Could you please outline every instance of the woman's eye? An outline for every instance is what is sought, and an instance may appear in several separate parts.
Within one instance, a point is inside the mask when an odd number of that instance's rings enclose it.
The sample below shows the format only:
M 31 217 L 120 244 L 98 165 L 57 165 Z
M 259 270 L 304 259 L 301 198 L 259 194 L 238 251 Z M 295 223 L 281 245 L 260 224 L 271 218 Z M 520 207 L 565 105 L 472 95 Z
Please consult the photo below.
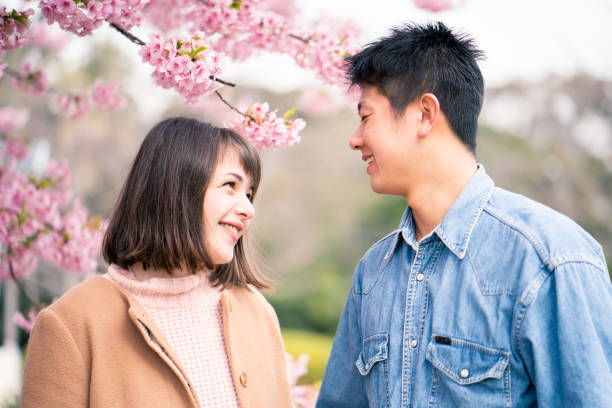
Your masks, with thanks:
M 223 186 L 228 186 L 233 189 L 235 186 L 235 182 L 233 181 L 228 181 L 223 184 Z
M 362 122 L 370 116 L 371 115 L 365 115 L 360 117 L 361 122 Z
M 249 201 L 252 202 L 253 197 L 252 193 L 247 193 L 246 195 Z

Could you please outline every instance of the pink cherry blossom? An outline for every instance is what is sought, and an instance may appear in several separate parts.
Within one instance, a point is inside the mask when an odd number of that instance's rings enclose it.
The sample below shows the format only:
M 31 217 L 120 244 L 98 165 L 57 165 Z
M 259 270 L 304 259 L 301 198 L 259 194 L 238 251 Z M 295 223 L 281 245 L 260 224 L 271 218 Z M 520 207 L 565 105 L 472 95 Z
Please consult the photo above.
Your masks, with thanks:
M 71 32 L 80 36 L 85 36 L 90 34 L 96 29 L 100 27 L 103 21 L 107 21 L 115 23 L 128 31 L 131 27 L 140 25 L 143 17 L 142 13 L 142 9 L 149 0 L 103 0 L 76 2 L 73 0 L 39 0 L 39 6 L 48 24 L 58 23 L 63 30 Z
M 301 354 L 296 361 L 290 353 L 286 353 L 286 362 L 292 402 L 299 408 L 314 408 L 318 391 L 312 385 L 298 385 L 297 383 L 300 377 L 308 372 L 307 368 L 309 359 L 308 354 Z
M 98 107 L 107 110 L 115 110 L 123 108 L 126 104 L 126 100 L 122 95 L 118 93 L 118 87 L 115 83 L 107 82 L 99 78 L 95 80 L 95 81 L 91 90 L 91 101 Z
M 7 50 L 15 49 L 24 45 L 27 43 L 27 37 L 26 32 L 30 24 L 30 19 L 28 18 L 34 14 L 34 9 L 27 9 L 23 11 L 19 11 L 14 9 L 10 11 L 4 6 L 0 11 L 0 57 Z
M 61 112 L 71 119 L 78 119 L 88 114 L 91 110 L 91 106 L 89 96 L 86 92 L 80 92 L 74 95 L 64 95 L 58 94 L 54 95 L 56 106 Z
M 299 132 L 304 129 L 306 123 L 301 119 L 288 120 L 294 111 L 289 111 L 282 117 L 278 117 L 276 110 L 270 111 L 268 103 L 256 103 L 247 109 L 244 117 L 231 124 L 235 131 L 241 134 L 252 142 L 255 147 L 261 150 L 283 146 L 292 146 L 300 141 Z
M 27 319 L 21 312 L 16 312 L 13 317 L 13 321 L 16 325 L 24 330 L 29 333 L 32 329 L 36 321 L 37 313 L 33 308 L 28 313 Z
M 173 88 L 183 96 L 187 102 L 193 103 L 199 98 L 213 92 L 223 85 L 219 82 L 214 79 L 221 74 L 222 70 L 221 66 L 224 62 L 224 54 L 217 52 L 211 48 L 204 33 L 197 33 L 188 37 L 178 37 L 163 39 L 160 34 L 155 33 L 150 36 L 150 42 L 141 48 L 139 53 L 144 61 L 152 65 L 155 69 L 152 75 L 156 83 L 165 88 Z
M 37 178 L 18 169 L 17 164 L 25 155 L 15 155 L 15 148 L 8 148 L 12 144 L 19 144 L 19 139 L 7 139 L 3 141 L 4 148 L 0 150 L 0 280 L 11 279 L 10 268 L 18 279 L 28 275 L 36 266 L 40 259 L 64 269 L 78 273 L 87 273 L 93 271 L 97 264 L 96 257 L 99 252 L 103 233 L 100 222 L 89 217 L 86 210 L 77 199 L 71 204 L 72 193 L 69 187 L 70 176 L 66 162 L 49 161 L 46 170 L 42 176 Z M 22 145 L 22 151 L 28 149 Z
M 0 108 L 0 133 L 8 133 L 13 132 L 23 127 L 29 118 L 29 113 L 27 109 L 17 109 L 10 107 Z
M 450 9 L 456 6 L 457 1 L 451 0 L 413 0 L 416 6 L 420 8 L 428 10 L 434 12 L 438 12 Z
M 14 85 L 26 91 L 30 92 L 34 94 L 40 94 L 45 91 L 47 78 L 46 79 L 46 75 L 42 69 L 34 70 L 29 62 L 22 63 L 22 68 L 19 74 L 20 78 L 13 77 L 11 78 Z
M 292 2 L 285 7 L 281 7 L 273 1 L 254 0 L 237 2 L 230 0 L 221 0 L 213 2 L 192 2 L 188 0 L 158 0 L 147 5 L 145 12 L 151 21 L 165 31 L 180 28 L 202 31 L 208 36 L 214 49 L 221 50 L 234 60 L 243 60 L 262 50 L 286 53 L 292 56 L 300 66 L 313 70 L 324 81 L 334 84 L 344 84 L 343 62 L 346 56 L 355 53 L 359 48 L 357 40 L 358 31 L 354 25 L 345 21 L 322 19 L 316 23 L 312 22 L 297 22 L 294 15 L 295 9 Z M 310 27 L 307 31 L 304 27 Z
M 54 96 L 55 107 L 70 119 L 78 119 L 90 113 L 94 107 L 105 110 L 117 110 L 126 106 L 126 99 L 118 92 L 118 86 L 111 82 L 106 82 L 100 78 L 97 78 L 91 88 L 68 95 L 55 93 Z

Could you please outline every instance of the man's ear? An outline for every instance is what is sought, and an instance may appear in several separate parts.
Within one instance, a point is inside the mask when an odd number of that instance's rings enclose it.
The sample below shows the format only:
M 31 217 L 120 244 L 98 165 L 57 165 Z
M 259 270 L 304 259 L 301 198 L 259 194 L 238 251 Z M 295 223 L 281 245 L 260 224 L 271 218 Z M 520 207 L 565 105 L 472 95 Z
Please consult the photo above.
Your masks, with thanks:
M 425 137 L 430 133 L 440 116 L 440 105 L 436 96 L 431 93 L 425 93 L 418 99 L 417 104 L 418 115 L 419 115 L 417 122 L 417 137 Z

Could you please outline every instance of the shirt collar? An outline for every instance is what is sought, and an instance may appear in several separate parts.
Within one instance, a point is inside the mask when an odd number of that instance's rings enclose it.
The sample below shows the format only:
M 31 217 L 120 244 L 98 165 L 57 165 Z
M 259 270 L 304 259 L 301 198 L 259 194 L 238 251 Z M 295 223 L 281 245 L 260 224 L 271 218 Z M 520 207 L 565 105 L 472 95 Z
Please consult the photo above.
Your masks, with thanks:
M 448 248 L 452 252 L 461 260 L 465 256 L 472 231 L 477 220 L 490 197 L 494 186 L 493 180 L 487 175 L 483 165 L 479 164 L 477 171 L 470 181 L 462 191 L 442 221 L 433 231 Z M 401 231 L 404 239 L 414 250 L 418 248 L 411 208 L 409 206 L 404 213 L 401 223 Z

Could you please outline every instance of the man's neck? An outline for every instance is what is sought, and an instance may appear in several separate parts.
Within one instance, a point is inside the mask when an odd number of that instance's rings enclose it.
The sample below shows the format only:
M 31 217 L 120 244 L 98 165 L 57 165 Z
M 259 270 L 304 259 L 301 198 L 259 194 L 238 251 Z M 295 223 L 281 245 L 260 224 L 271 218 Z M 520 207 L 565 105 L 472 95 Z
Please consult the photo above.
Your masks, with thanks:
M 477 171 L 477 164 L 473 157 L 462 160 L 450 162 L 446 165 L 437 167 L 434 173 L 425 179 L 407 198 L 407 203 L 411 207 L 415 225 L 415 234 L 418 241 L 432 232 L 442 221 L 462 191 Z

